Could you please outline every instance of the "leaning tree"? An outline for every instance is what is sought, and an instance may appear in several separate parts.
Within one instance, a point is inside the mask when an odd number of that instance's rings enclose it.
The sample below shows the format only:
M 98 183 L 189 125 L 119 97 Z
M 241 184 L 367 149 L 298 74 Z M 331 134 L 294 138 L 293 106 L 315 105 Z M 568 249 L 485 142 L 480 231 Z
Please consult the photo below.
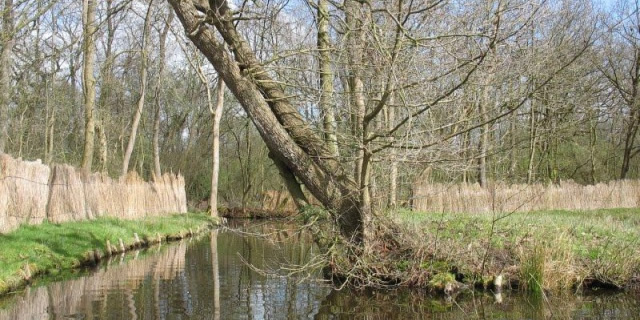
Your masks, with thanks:
M 375 165 L 385 161 L 395 163 L 400 152 L 405 160 L 432 147 L 453 144 L 456 137 L 486 135 L 487 124 L 496 122 L 519 109 L 528 107 L 530 98 L 579 57 L 592 43 L 588 32 L 566 29 L 575 45 L 559 53 L 543 45 L 545 38 L 536 40 L 546 51 L 543 59 L 522 49 L 529 35 L 540 37 L 545 34 L 535 29 L 541 24 L 554 22 L 544 16 L 554 10 L 562 10 L 563 6 L 550 6 L 544 1 L 506 0 L 492 1 L 468 1 L 464 5 L 441 0 L 415 2 L 411 1 L 301 1 L 317 11 L 317 34 L 317 47 L 307 50 L 272 53 L 270 59 L 260 59 L 247 36 L 252 21 L 261 20 L 264 27 L 273 29 L 261 35 L 276 33 L 278 17 L 264 15 L 272 1 L 265 4 L 252 4 L 247 1 L 231 4 L 224 0 L 169 0 L 190 39 L 209 61 L 255 125 L 270 151 L 270 156 L 280 171 L 288 189 L 300 207 L 308 203 L 301 184 L 329 211 L 342 236 L 359 244 L 368 243 L 376 237 L 371 192 Z M 315 73 L 320 85 L 319 111 L 325 118 L 314 123 L 300 113 L 307 106 L 297 98 L 303 90 L 291 95 L 290 88 L 295 86 L 285 74 L 274 69 L 275 61 L 312 51 L 320 65 L 317 69 L 309 67 L 300 73 Z M 505 95 L 490 108 L 469 108 L 459 102 L 468 99 L 468 83 L 482 70 L 520 87 L 515 95 Z M 500 68 L 486 61 L 510 60 L 518 60 L 517 68 Z M 528 64 L 536 67 L 535 83 L 526 77 Z M 275 13 L 283 12 L 290 2 L 276 4 Z M 508 58 L 486 59 L 491 56 L 507 54 Z M 306 67 L 290 66 L 287 73 Z

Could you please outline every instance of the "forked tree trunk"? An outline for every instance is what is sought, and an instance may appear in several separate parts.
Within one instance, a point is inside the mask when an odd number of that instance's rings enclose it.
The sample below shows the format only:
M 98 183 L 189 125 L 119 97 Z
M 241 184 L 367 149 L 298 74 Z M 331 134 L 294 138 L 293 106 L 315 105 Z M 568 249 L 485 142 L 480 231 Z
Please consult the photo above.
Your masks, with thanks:
M 225 45 L 218 40 L 212 28 L 202 25 L 201 14 L 191 1 L 169 0 L 191 40 L 206 57 L 242 106 L 252 121 L 274 157 L 283 163 L 285 168 L 291 171 L 324 206 L 331 211 L 333 217 L 343 236 L 362 242 L 362 215 L 358 188 L 334 157 L 325 143 L 302 118 L 297 109 L 293 107 L 280 87 L 269 75 L 260 64 L 247 43 L 236 30 L 231 13 L 226 1 L 214 0 L 210 1 L 215 8 L 209 10 L 212 23 L 225 42 L 233 51 L 233 56 L 225 50 Z

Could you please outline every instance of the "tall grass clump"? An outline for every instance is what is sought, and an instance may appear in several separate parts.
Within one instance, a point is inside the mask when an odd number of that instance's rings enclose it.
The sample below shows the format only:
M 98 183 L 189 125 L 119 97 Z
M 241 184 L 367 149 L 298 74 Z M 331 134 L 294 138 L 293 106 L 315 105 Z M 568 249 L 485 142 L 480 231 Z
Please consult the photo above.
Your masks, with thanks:
M 529 292 L 564 291 L 575 291 L 583 288 L 604 286 L 622 289 L 636 285 L 640 279 L 640 208 L 628 209 L 605 209 L 585 211 L 565 211 L 561 210 L 529 212 L 497 213 L 431 213 L 408 211 L 396 211 L 394 220 L 413 239 L 412 246 L 414 252 L 419 253 L 430 261 L 446 261 L 457 273 L 456 278 L 482 282 L 485 287 L 488 280 L 503 275 L 507 285 L 518 286 Z
M 521 254 L 520 281 L 524 290 L 535 295 L 542 295 L 544 291 L 543 287 L 545 280 L 545 268 L 546 252 L 545 248 L 542 244 L 538 243 L 532 246 L 532 248 L 524 249 Z

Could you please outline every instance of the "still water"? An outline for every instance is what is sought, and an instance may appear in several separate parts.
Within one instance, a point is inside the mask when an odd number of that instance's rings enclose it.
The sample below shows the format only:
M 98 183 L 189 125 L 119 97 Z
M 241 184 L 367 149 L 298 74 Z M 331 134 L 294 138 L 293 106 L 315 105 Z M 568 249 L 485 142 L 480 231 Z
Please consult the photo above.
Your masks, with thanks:
M 53 281 L 49 279 L 10 296 L 0 299 L 0 319 L 550 319 L 640 319 L 640 295 L 616 293 L 595 293 L 577 296 L 549 297 L 534 299 L 507 292 L 497 299 L 490 293 L 468 293 L 449 300 L 414 290 L 385 291 L 335 290 L 321 281 L 317 272 L 297 272 L 300 265 L 307 264 L 306 270 L 313 268 L 315 252 L 308 236 L 296 232 L 295 226 L 264 222 L 239 222 L 227 229 L 218 230 L 208 235 L 113 258 L 95 269 L 67 276 L 65 280 Z

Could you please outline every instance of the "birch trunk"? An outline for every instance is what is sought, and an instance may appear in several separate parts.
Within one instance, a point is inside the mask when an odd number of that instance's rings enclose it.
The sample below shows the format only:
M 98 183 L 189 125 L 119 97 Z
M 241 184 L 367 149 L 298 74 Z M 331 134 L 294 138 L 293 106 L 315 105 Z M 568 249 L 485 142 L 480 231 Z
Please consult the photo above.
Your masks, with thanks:
M 218 217 L 217 204 L 218 183 L 219 177 L 220 155 L 220 124 L 224 103 L 224 92 L 225 88 L 224 81 L 219 78 L 216 89 L 216 100 L 214 109 L 210 108 L 213 122 L 212 131 L 212 148 L 213 152 L 212 159 L 212 166 L 211 189 L 210 197 L 211 217 Z

